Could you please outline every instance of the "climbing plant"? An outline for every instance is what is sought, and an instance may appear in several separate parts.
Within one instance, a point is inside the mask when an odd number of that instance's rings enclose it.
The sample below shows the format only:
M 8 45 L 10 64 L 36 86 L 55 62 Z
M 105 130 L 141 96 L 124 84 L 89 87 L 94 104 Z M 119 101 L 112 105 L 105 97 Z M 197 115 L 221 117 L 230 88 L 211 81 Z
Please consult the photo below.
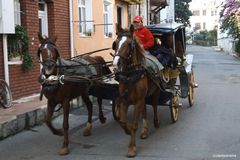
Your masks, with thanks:
M 9 59 L 11 58 L 20 56 L 22 60 L 22 64 L 21 66 L 23 70 L 24 71 L 28 71 L 33 67 L 34 61 L 32 54 L 28 51 L 29 40 L 27 31 L 26 30 L 23 26 L 17 25 L 15 27 L 15 34 L 9 34 L 7 39 L 8 43 L 8 55 Z

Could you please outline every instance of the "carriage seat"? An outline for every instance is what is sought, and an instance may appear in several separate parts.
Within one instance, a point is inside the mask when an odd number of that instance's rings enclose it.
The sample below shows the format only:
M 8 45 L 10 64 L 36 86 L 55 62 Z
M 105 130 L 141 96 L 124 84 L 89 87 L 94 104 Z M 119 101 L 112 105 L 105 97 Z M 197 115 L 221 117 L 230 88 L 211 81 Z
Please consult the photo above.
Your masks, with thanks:
M 70 76 L 83 76 L 90 77 L 95 76 L 97 75 L 97 71 L 96 71 L 95 67 L 85 60 L 80 58 L 71 60 L 60 59 L 58 60 L 57 65 L 60 66 L 60 74 L 62 74 Z
M 157 44 L 154 45 L 154 46 L 149 49 L 149 52 L 158 59 L 159 62 L 165 67 L 169 67 L 175 69 L 178 64 L 178 60 L 177 59 L 175 54 L 174 56 L 173 50 L 171 48 L 167 48 L 161 45 Z
M 154 73 L 152 74 L 156 74 L 160 72 L 159 71 L 163 70 L 164 66 L 160 63 L 156 57 L 149 54 L 145 54 L 146 62 L 146 66 L 147 70 L 152 70 L 150 71 Z

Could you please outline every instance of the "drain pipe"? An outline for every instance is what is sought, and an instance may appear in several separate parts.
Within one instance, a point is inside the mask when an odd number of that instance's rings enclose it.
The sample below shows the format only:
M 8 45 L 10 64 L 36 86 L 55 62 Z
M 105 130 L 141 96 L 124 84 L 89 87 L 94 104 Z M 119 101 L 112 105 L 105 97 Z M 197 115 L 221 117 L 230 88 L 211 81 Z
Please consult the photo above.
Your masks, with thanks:
M 7 41 L 7 34 L 3 34 L 2 36 L 3 40 L 3 50 L 4 64 L 4 74 L 5 80 L 8 85 L 10 85 L 9 76 L 9 71 L 8 60 L 8 56 Z
M 74 54 L 74 47 L 73 42 L 74 44 L 73 39 L 73 1 L 71 0 L 69 0 L 69 8 L 70 22 L 69 21 L 70 25 L 70 45 L 71 57 L 72 57 L 76 56 Z

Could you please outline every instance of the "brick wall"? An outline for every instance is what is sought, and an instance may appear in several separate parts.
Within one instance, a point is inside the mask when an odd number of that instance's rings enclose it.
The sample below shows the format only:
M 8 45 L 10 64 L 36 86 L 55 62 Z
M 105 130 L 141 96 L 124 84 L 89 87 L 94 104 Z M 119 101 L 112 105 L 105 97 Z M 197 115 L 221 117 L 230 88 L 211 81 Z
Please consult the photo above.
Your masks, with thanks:
M 59 49 L 61 57 L 65 58 L 69 58 L 70 56 L 70 29 L 69 18 L 70 20 L 69 13 L 69 4 L 68 0 L 57 0 L 59 1 L 54 1 L 54 3 L 50 3 L 48 6 L 48 16 L 49 32 L 49 36 L 57 36 L 57 46 Z
M 31 95 L 37 93 L 39 93 L 40 87 L 38 81 L 37 83 L 37 78 L 39 74 L 39 66 L 37 58 L 36 53 L 38 46 L 37 36 L 38 28 L 38 1 L 36 1 L 22 0 L 21 2 L 20 0 L 22 13 L 21 16 L 22 26 L 24 26 L 27 30 L 29 39 L 30 39 L 29 51 L 34 57 L 34 68 L 27 72 L 23 72 L 21 68 L 21 65 L 9 65 L 9 69 L 10 85 L 13 95 L 13 99 Z
M 38 62 L 37 51 L 39 43 L 38 37 L 37 35 L 39 30 L 38 17 L 38 1 L 32 0 L 31 1 L 27 0 L 21 0 L 21 10 L 23 14 L 21 14 L 21 20 L 22 25 L 27 29 L 29 38 L 30 40 L 29 51 L 34 57 L 34 67 L 28 72 L 23 72 L 20 65 L 10 65 L 9 67 L 10 87 L 12 91 L 14 100 L 15 99 L 22 97 L 31 95 L 40 92 L 40 86 L 37 80 L 40 72 L 40 66 Z M 49 36 L 57 36 L 57 47 L 59 48 L 61 56 L 66 58 L 70 57 L 70 39 L 69 16 L 69 7 L 68 0 L 58 0 L 48 4 L 48 14 Z M 3 65 L 2 60 L 3 62 L 1 47 L 0 48 L 0 78 L 3 73 Z M 2 40 L 0 38 L 0 45 Z

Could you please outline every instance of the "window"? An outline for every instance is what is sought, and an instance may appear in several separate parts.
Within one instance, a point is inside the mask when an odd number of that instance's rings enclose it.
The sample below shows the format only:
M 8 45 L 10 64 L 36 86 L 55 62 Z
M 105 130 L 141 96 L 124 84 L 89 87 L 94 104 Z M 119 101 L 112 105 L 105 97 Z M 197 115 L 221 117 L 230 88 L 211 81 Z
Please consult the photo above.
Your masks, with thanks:
M 92 0 L 79 0 L 78 2 L 79 18 L 79 33 L 84 36 L 91 36 L 93 26 L 92 28 L 92 25 L 93 21 L 92 20 Z
M 206 10 L 203 10 L 203 16 L 206 16 Z
M 21 17 L 20 4 L 19 0 L 14 0 L 14 11 L 15 25 L 21 25 Z
M 112 12 L 111 3 L 107 1 L 104 1 L 103 11 L 104 25 L 104 36 L 107 37 L 112 37 L 113 27 L 113 19 Z
M 203 30 L 207 29 L 206 28 L 206 24 L 207 23 L 203 22 Z
M 193 16 L 199 16 L 200 15 L 200 11 L 198 10 L 194 10 L 192 13 Z
M 195 23 L 195 30 L 201 29 L 201 24 L 199 23 Z
M 217 16 L 217 11 L 215 10 L 216 11 L 211 11 L 211 16 Z

